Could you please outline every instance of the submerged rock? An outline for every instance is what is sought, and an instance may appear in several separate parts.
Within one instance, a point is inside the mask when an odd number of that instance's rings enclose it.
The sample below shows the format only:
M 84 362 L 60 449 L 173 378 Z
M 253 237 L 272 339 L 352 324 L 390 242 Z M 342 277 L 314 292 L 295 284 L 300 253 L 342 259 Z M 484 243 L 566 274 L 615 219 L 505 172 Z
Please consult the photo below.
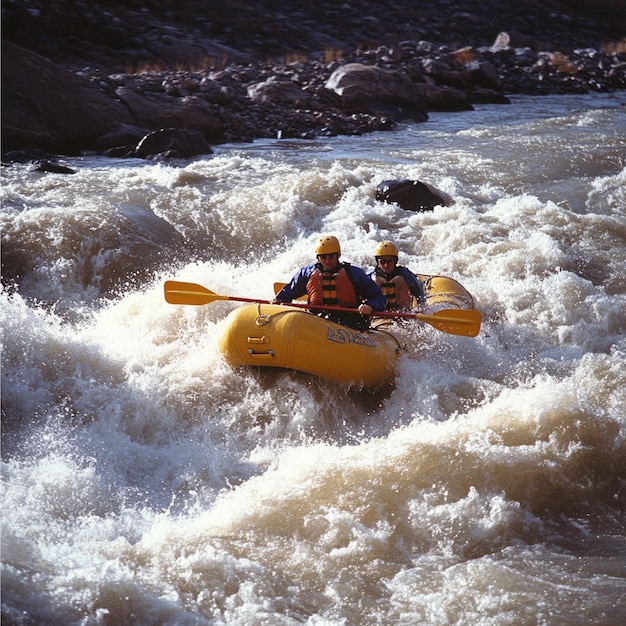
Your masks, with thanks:
M 35 171 L 55 173 L 68 174 L 72 174 L 76 173 L 76 170 L 58 163 L 59 162 L 53 161 L 45 160 L 41 160 L 33 163 L 33 168 Z

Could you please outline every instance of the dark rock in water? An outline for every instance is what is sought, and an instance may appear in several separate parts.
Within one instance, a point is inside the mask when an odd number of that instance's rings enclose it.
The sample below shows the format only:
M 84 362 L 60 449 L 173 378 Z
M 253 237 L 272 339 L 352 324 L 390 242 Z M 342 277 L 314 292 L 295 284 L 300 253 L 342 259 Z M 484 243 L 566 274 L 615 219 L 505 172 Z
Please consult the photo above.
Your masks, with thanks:
M 133 125 L 121 124 L 120 125 L 98 138 L 98 147 L 102 150 L 104 155 L 116 158 L 122 158 L 137 157 L 136 148 L 139 143 L 146 135 L 146 130 Z
M 419 181 L 407 179 L 401 179 L 399 180 L 389 180 L 381 182 L 376 189 L 376 199 L 388 203 L 396 203 L 402 208 L 409 211 L 422 212 L 432 210 L 438 205 L 446 205 L 445 200 L 441 197 L 433 192 L 427 185 Z
M 169 128 L 151 132 L 142 139 L 137 146 L 135 151 L 135 155 L 143 158 L 154 158 L 160 156 L 163 158 L 188 158 L 201 154 L 212 154 L 212 149 L 200 131 L 184 129 Z
M 510 104 L 511 100 L 506 95 L 490 89 L 478 88 L 468 94 L 469 99 L 472 104 Z
M 33 163 L 33 168 L 35 171 L 56 173 L 69 174 L 73 174 L 77 171 L 65 166 L 60 164 L 56 162 L 47 160 L 40 160 Z
M 146 134 L 146 131 L 134 125 L 120 124 L 98 138 L 98 149 L 108 150 L 124 146 L 136 146 Z
M 3 164 L 18 163 L 24 164 L 46 159 L 54 159 L 54 155 L 39 149 L 33 148 L 29 148 L 27 149 L 10 150 L 2 154 Z
M 420 84 L 415 86 L 419 92 L 421 101 L 422 101 L 427 111 L 447 112 L 473 110 L 473 107 L 465 91 L 447 86 L 443 85 Z
M 31 148 L 32 149 L 16 150 L 7 151 L 3 156 L 2 165 L 8 165 L 16 163 L 25 164 L 30 163 L 33 171 L 47 172 L 69 174 L 77 173 L 75 170 L 59 163 L 54 155 L 48 153 L 42 150 Z

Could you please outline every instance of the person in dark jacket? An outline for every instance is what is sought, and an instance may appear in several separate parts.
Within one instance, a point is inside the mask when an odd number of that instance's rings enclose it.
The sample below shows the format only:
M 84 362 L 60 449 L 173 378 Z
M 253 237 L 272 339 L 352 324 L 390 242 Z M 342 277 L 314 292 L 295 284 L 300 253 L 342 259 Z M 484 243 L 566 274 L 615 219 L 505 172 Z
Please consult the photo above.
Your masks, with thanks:
M 383 241 L 376 246 L 374 253 L 377 268 L 368 274 L 380 288 L 386 299 L 386 310 L 409 311 L 413 309 L 414 304 L 413 297 L 418 308 L 426 306 L 423 283 L 406 267 L 398 265 L 398 248 L 392 241 Z
M 315 248 L 317 262 L 299 269 L 287 284 L 276 295 L 274 303 L 287 303 L 306 294 L 308 303 L 312 305 L 358 309 L 358 313 L 335 312 L 331 310 L 324 310 L 320 313 L 318 309 L 311 310 L 315 313 L 337 323 L 349 326 L 358 330 L 366 330 L 369 326 L 369 316 L 376 311 L 383 311 L 385 307 L 385 298 L 380 289 L 361 268 L 344 262 L 340 262 L 341 250 L 339 241 L 334 235 L 324 235 L 319 238 Z

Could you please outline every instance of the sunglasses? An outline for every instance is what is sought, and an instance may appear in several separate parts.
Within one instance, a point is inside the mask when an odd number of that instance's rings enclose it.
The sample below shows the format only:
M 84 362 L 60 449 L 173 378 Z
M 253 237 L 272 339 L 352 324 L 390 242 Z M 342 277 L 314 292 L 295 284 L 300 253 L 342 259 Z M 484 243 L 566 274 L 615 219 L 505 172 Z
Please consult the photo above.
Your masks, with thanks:
M 378 262 L 380 265 L 385 265 L 391 263 L 395 261 L 395 259 L 391 258 L 380 258 L 379 257 Z

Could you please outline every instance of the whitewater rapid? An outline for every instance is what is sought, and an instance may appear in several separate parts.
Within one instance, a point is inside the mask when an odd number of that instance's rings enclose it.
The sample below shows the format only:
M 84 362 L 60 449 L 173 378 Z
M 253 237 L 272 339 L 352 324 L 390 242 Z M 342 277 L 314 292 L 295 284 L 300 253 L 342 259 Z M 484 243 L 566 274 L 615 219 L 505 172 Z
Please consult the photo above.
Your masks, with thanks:
M 83 156 L 66 159 L 76 175 L 44 174 L 16 164 L 2 171 L 2 620 L 8 624 L 283 624 L 287 625 L 618 624 L 626 621 L 625 487 L 626 483 L 626 102 L 622 94 L 520 99 L 509 106 L 483 106 L 472 112 L 432 115 L 430 121 L 368 136 L 307 141 L 275 140 L 216 147 L 215 154 L 172 164 Z M 221 294 L 269 299 L 276 281 L 286 281 L 297 267 L 311 262 L 314 242 L 321 232 L 334 233 L 342 242 L 343 259 L 369 269 L 375 244 L 383 238 L 397 242 L 401 262 L 417 272 L 450 276 L 468 288 L 484 318 L 479 337 L 452 336 L 416 322 L 396 329 L 405 346 L 394 390 L 370 395 L 294 372 L 259 372 L 227 367 L 217 351 L 217 338 L 226 315 L 237 303 L 221 301 L 198 307 L 168 305 L 162 296 L 165 279 L 193 281 Z M 431 184 L 449 200 L 431 212 L 413 213 L 375 200 L 376 184 L 395 178 L 413 178 Z

